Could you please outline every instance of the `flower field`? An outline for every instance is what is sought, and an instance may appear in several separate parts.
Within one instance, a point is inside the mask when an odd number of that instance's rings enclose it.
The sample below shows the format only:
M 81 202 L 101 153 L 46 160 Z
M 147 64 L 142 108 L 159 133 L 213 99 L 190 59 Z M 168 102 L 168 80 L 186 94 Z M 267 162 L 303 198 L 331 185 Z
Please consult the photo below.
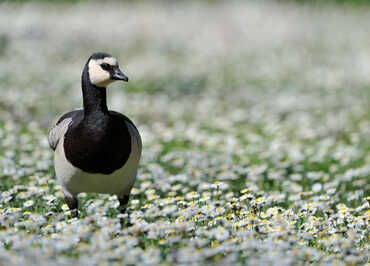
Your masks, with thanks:
M 177 3 L 131 2 L 125 3 L 54 5 L 37 3 L 19 4 L 0 3 L 0 265 L 205 265 L 365 265 L 369 263 L 370 139 L 370 8 L 359 9 L 342 6 L 323 6 L 319 8 L 274 2 L 256 1 L 218 3 L 182 1 Z M 82 101 L 80 85 L 81 71 L 88 57 L 95 51 L 104 51 L 116 56 L 131 82 L 112 85 L 108 90 L 108 106 L 127 115 L 136 123 L 143 139 L 143 152 L 138 175 L 126 215 L 117 214 L 118 201 L 114 195 L 80 194 L 80 219 L 71 219 L 55 178 L 53 154 L 47 143 L 47 130 L 61 114 L 81 106 Z

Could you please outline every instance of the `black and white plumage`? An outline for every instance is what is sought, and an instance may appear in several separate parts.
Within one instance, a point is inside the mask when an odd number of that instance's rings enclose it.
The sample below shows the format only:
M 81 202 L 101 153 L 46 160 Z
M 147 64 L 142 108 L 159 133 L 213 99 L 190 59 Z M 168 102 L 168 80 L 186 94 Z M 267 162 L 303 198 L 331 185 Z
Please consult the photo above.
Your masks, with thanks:
M 127 77 L 122 73 L 118 66 L 117 60 L 107 53 L 94 53 L 88 60 L 84 68 L 82 75 L 83 109 L 75 110 L 63 115 L 49 133 L 48 140 L 51 148 L 55 151 L 54 158 L 55 169 L 58 182 L 60 183 L 65 200 L 69 207 L 73 217 L 78 216 L 78 206 L 77 195 L 82 192 L 88 192 L 116 194 L 120 202 L 121 213 L 125 211 L 131 189 L 135 181 L 142 148 L 141 137 L 135 125 L 125 116 L 117 112 L 108 110 L 106 102 L 106 86 L 116 80 L 128 81 Z

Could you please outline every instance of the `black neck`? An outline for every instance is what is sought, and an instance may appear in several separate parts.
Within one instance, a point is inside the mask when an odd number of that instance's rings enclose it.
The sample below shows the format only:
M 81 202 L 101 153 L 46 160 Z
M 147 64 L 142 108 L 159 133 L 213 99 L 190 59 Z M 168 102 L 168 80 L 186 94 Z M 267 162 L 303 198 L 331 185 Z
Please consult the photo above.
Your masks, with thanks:
M 92 114 L 108 114 L 108 110 L 106 102 L 106 88 L 98 87 L 90 82 L 89 74 L 88 69 L 88 64 L 86 64 L 82 74 L 82 81 L 81 83 L 83 95 L 83 104 L 85 116 L 86 117 Z

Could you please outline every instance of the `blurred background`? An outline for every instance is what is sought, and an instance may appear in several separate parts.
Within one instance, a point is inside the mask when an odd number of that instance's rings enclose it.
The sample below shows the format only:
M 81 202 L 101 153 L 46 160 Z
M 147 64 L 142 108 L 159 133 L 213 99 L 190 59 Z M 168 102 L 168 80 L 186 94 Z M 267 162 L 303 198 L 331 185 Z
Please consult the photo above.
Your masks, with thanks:
M 82 69 L 87 59 L 93 52 L 100 51 L 108 52 L 118 58 L 121 66 L 130 79 L 129 84 L 114 84 L 108 93 L 110 108 L 126 113 L 141 125 L 150 127 L 157 122 L 165 126 L 180 122 L 186 125 L 191 124 L 227 128 L 227 123 L 242 122 L 261 128 L 272 119 L 295 135 L 295 127 L 304 121 L 314 128 L 323 127 L 319 134 L 344 134 L 349 125 L 369 116 L 370 56 L 370 5 L 365 1 L 356 0 L 318 1 L 153 1 L 43 1 L 0 1 L 0 120 L 13 120 L 19 123 L 35 121 L 47 128 L 55 117 L 68 110 L 81 106 L 80 78 Z
M 0 173 L 0 200 L 0 256 L 8 256 L 3 265 L 34 263 L 67 265 L 64 255 L 80 261 L 71 261 L 70 265 L 112 264 L 115 257 L 119 263 L 152 265 L 159 262 L 234 265 L 248 263 L 252 265 L 292 265 L 313 264 L 354 265 L 368 262 L 368 231 L 366 225 L 369 197 L 370 151 L 370 0 L 269 1 L 40 1 L 0 1 Z M 143 140 L 143 151 L 137 179 L 129 207 L 133 211 L 135 230 L 127 229 L 119 240 L 108 229 L 117 224 L 113 198 L 100 195 L 84 195 L 80 203 L 84 208 L 81 223 L 67 223 L 59 186 L 55 185 L 53 154 L 47 143 L 47 131 L 55 120 L 66 112 L 82 106 L 80 79 L 83 67 L 90 55 L 98 51 L 108 52 L 117 58 L 123 71 L 130 79 L 129 83 L 115 83 L 108 88 L 108 108 L 124 113 L 137 125 Z M 208 204 L 218 208 L 204 211 Z M 14 261 L 16 252 L 22 260 Z

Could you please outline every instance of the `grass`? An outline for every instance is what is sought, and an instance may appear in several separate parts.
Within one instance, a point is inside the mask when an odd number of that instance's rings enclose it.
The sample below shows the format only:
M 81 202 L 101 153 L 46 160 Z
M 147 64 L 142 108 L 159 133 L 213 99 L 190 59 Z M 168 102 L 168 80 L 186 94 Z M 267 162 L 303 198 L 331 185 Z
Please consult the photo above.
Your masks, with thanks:
M 113 1 L 111 6 L 83 3 L 72 7 L 29 3 L 25 5 L 6 4 L 0 11 L 0 59 L 7 64 L 0 64 L 0 194 L 0 264 L 8 265 L 29 264 L 52 265 L 81 264 L 222 264 L 231 265 L 368 264 L 368 244 L 370 156 L 369 122 L 370 45 L 368 12 L 334 6 L 321 10 L 278 2 L 266 4 L 256 2 L 204 3 L 180 3 L 175 10 L 171 4 L 156 5 L 149 2 L 126 5 Z M 143 139 L 143 153 L 136 183 L 133 189 L 127 215 L 122 217 L 117 213 L 118 200 L 112 195 L 80 194 L 80 219 L 71 219 L 55 177 L 52 152 L 47 143 L 47 133 L 52 121 L 65 112 L 81 105 L 80 73 L 88 55 L 103 48 L 118 58 L 121 66 L 130 79 L 129 84 L 114 84 L 108 90 L 109 108 L 125 113 L 138 127 Z

